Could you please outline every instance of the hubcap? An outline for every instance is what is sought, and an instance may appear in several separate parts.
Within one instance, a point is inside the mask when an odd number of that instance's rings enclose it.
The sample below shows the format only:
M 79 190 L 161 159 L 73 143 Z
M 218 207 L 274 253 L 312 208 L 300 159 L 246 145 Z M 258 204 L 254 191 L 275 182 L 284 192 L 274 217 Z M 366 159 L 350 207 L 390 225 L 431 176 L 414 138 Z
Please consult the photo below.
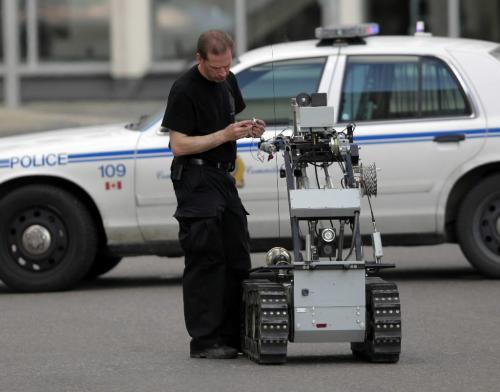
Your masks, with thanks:
M 496 225 L 497 234 L 500 235 L 500 215 L 497 220 Z
M 20 267 L 31 272 L 44 272 L 57 267 L 64 259 L 69 246 L 69 241 L 68 232 L 64 223 L 59 213 L 50 208 L 40 207 L 31 207 L 14 215 L 10 222 L 8 232 L 8 250 L 13 261 Z
M 36 224 L 30 226 L 26 229 L 22 235 L 22 244 L 25 250 L 29 253 L 36 256 L 40 255 L 46 252 L 50 248 L 51 242 L 51 235 L 49 231 L 43 226 Z

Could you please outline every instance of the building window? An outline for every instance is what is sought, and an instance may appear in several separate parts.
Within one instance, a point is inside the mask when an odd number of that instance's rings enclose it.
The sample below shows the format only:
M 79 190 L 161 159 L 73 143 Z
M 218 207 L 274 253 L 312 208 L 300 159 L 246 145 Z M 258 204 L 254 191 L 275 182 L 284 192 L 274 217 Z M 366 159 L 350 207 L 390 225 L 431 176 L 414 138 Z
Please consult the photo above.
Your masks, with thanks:
M 198 36 L 204 31 L 212 29 L 221 29 L 234 36 L 234 0 L 153 0 L 153 53 L 155 61 L 170 60 L 194 60 Z
M 255 117 L 263 119 L 269 125 L 289 124 L 291 119 L 290 98 L 296 96 L 302 92 L 312 93 L 317 92 L 322 75 L 326 58 L 317 58 L 282 61 L 260 64 L 239 72 L 236 76 L 247 106 L 245 110 L 237 116 L 239 120 Z
M 342 91 L 340 107 L 340 122 L 386 120 L 437 117 L 466 116 L 471 114 L 471 108 L 459 83 L 444 62 L 435 58 L 410 56 L 352 56 L 348 60 Z
M 484 0 L 461 0 L 460 18 L 461 36 L 469 38 L 480 39 L 499 42 L 500 40 L 500 27 L 498 21 L 500 14 L 500 5 L 498 1 Z
M 251 49 L 274 43 L 311 39 L 315 38 L 315 28 L 321 25 L 321 7 L 318 0 L 297 0 L 293 1 L 287 0 L 255 1 L 247 0 L 248 38 L 248 48 Z
M 38 45 L 38 55 L 41 61 L 101 61 L 110 59 L 110 8 L 108 0 L 37 0 L 37 7 L 38 21 L 37 25 Z
M 409 33 L 411 28 L 409 24 L 415 22 L 410 20 L 410 0 L 406 1 L 396 0 L 373 0 L 367 3 L 367 20 L 370 21 L 377 22 L 380 26 L 380 33 L 383 35 L 405 35 Z

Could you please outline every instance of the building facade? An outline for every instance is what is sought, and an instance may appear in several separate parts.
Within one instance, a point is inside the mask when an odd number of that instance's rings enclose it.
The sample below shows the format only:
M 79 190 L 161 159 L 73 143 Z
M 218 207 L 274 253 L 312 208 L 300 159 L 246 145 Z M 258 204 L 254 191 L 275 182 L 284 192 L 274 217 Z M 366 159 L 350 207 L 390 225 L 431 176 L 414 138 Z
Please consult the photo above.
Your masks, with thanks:
M 211 28 L 219 28 L 230 32 L 235 38 L 237 54 L 253 48 L 272 43 L 312 38 L 315 26 L 370 21 L 380 23 L 382 34 L 412 34 L 417 19 L 426 22 L 427 30 L 438 36 L 459 36 L 500 41 L 500 28 L 496 22 L 500 12 L 500 2 L 493 0 L 0 0 L 0 85 L 0 97 L 7 89 L 2 86 L 11 83 L 11 89 L 17 87 L 23 100 L 41 99 L 94 98 L 165 98 L 172 79 L 193 62 L 196 42 L 199 33 Z

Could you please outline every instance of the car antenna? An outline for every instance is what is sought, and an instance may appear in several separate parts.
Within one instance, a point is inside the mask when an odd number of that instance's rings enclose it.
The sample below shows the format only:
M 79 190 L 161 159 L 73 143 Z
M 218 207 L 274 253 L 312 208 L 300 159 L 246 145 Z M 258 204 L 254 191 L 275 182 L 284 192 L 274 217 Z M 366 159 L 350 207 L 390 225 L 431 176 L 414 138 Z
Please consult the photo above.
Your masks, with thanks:
M 275 139 L 277 135 L 277 126 L 276 103 L 276 92 L 275 79 L 274 56 L 274 44 L 271 44 L 272 62 L 271 61 L 272 70 L 272 74 L 273 96 L 273 109 L 274 123 L 274 127 Z M 277 205 L 278 221 L 278 238 L 281 239 L 280 218 L 279 190 L 279 177 L 280 179 L 278 164 L 278 160 L 277 156 L 275 161 L 276 173 L 276 197 L 277 197 L 276 201 Z

